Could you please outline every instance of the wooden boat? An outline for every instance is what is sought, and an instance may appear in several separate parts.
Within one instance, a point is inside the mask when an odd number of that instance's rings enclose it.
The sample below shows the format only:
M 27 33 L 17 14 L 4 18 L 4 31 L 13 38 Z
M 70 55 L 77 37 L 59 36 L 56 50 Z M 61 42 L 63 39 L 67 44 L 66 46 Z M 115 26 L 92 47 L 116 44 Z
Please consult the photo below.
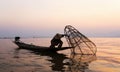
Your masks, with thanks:
M 67 47 L 57 48 L 53 48 L 41 46 L 31 45 L 33 44 L 27 44 L 22 42 L 18 42 L 14 41 L 14 42 L 18 47 L 22 49 L 26 49 L 36 51 L 53 51 L 51 52 L 55 51 L 53 52 L 64 50 L 74 48 L 72 47 Z

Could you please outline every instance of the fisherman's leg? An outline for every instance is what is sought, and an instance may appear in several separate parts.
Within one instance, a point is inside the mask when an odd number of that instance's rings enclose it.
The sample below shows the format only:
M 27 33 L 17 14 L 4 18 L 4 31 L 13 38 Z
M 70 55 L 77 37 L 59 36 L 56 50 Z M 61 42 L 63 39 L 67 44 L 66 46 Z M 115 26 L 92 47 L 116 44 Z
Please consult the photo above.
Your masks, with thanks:
M 61 48 L 63 44 L 63 42 L 61 40 L 58 46 L 58 48 Z
M 55 44 L 52 40 L 51 43 L 50 48 L 55 48 Z
M 55 46 L 54 45 L 50 45 L 50 48 L 55 48 Z

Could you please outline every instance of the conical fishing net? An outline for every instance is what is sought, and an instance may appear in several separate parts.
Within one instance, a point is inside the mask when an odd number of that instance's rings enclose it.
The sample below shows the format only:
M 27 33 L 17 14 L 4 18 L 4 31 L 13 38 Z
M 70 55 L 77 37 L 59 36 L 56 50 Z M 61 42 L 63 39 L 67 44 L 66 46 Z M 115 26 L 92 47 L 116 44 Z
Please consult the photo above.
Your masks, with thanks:
M 95 44 L 89 39 L 84 35 L 81 33 L 76 29 L 70 25 L 67 25 L 64 30 L 65 36 L 66 34 L 66 39 L 69 45 L 69 46 L 74 47 L 70 50 L 74 53 L 78 53 L 85 54 L 96 54 L 97 49 Z

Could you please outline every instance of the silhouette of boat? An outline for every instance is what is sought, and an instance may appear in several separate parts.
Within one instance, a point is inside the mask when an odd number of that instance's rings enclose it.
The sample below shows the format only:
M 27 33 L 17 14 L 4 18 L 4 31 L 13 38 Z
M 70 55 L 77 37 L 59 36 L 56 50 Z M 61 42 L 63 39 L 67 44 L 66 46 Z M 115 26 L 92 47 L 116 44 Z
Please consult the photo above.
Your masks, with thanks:
M 74 48 L 72 47 L 67 47 L 57 48 L 53 48 L 42 46 L 38 46 L 30 44 L 27 44 L 22 42 L 18 42 L 14 41 L 14 42 L 19 48 L 24 49 L 32 50 L 37 51 L 50 51 L 54 52 L 64 50 Z

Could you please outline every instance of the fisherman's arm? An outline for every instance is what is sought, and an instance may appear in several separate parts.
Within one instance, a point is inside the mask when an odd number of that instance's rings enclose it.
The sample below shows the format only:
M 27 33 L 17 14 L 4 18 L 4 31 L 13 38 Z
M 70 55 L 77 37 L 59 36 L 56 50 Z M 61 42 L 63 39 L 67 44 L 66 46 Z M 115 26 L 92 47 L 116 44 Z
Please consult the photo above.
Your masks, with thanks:
M 67 36 L 69 37 L 70 36 L 66 34 L 62 34 L 62 37 Z

